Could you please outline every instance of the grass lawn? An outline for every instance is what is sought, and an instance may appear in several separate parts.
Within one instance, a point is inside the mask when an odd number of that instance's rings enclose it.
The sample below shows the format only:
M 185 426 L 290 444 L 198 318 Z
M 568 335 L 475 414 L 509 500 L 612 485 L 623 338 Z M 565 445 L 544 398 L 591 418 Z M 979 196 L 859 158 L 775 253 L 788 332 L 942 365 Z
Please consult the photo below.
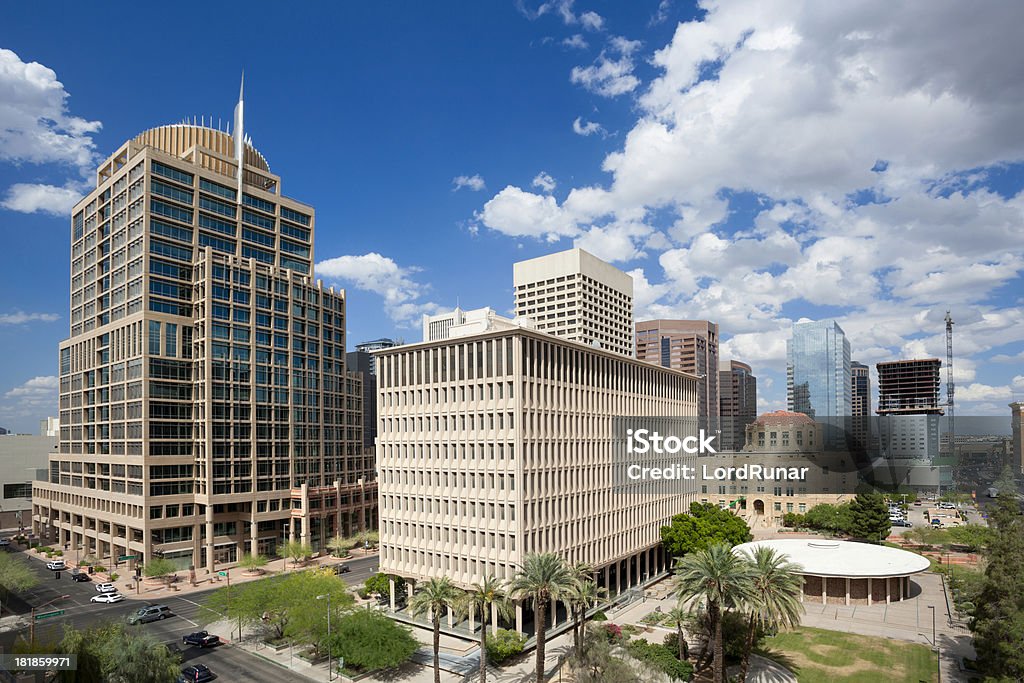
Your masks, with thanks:
M 794 631 L 780 634 L 764 640 L 761 654 L 780 663 L 795 672 L 800 683 L 873 683 L 879 681 L 902 683 L 934 682 L 936 678 L 936 656 L 927 646 L 892 639 L 864 636 L 804 627 Z

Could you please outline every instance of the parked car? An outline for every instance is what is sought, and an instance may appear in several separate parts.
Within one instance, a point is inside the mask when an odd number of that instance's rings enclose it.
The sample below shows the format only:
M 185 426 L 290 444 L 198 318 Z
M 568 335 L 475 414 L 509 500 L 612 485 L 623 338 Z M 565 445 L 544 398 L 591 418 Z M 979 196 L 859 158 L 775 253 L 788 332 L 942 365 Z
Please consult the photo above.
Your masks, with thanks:
M 65 561 L 61 559 L 62 560 L 52 560 L 47 562 L 46 566 L 49 570 L 58 571 L 66 569 L 66 565 Z
M 183 644 L 201 647 L 199 648 L 211 647 L 219 644 L 220 640 L 219 636 L 210 634 L 204 630 L 188 634 L 182 637 Z
M 90 598 L 90 602 L 103 603 L 116 603 L 125 600 L 125 596 L 117 592 L 112 593 L 103 593 Z
M 102 593 L 112 593 L 117 592 L 117 589 L 113 583 L 109 582 L 103 582 L 95 584 L 95 591 Z
M 911 527 L 913 526 L 912 522 L 904 519 L 898 520 L 891 520 L 892 526 L 901 527 Z
M 89 582 L 92 580 L 87 573 L 79 571 L 75 571 L 71 576 L 72 580 L 76 582 Z
M 10 544 L 10 540 L 6 538 L 2 538 L 1 540 L 0 538 L 0 547 L 5 548 L 9 546 Z
M 351 571 L 351 567 L 347 564 L 342 563 L 334 566 L 333 570 L 336 575 L 339 575 L 344 573 L 348 573 Z
M 172 615 L 170 608 L 165 605 L 150 605 L 139 609 L 128 617 L 128 624 L 148 623 L 153 621 L 162 620 Z
M 939 509 L 944 509 L 951 510 L 957 508 L 956 504 L 949 502 L 941 502 L 938 506 Z
M 179 679 L 179 683 L 204 683 L 212 680 L 216 677 L 210 669 L 204 665 L 199 664 L 188 666 L 183 668 Z
M 932 518 L 930 523 L 933 527 L 940 528 L 944 527 L 942 521 L 938 518 Z

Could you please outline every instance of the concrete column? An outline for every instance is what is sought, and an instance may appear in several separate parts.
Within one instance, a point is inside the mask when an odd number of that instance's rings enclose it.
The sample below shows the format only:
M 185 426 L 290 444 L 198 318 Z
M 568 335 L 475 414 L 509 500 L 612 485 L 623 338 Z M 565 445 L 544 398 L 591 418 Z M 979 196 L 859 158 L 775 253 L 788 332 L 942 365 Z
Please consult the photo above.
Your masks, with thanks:
M 206 553 L 204 565 L 208 572 L 214 571 L 214 535 L 213 506 L 208 504 L 205 508 L 206 542 Z
M 827 577 L 822 577 L 821 582 L 822 580 L 822 589 L 821 587 L 822 595 L 822 603 L 823 605 L 827 604 Z
M 557 624 L 557 611 L 558 603 L 556 599 L 552 599 L 550 605 L 549 612 L 551 616 L 551 628 L 554 629 Z
M 606 590 L 609 598 L 612 594 L 610 583 L 610 565 L 604 566 L 604 586 Z
M 850 604 L 850 595 L 851 579 L 848 577 L 846 577 L 845 582 L 846 593 L 845 596 L 845 603 L 848 607 Z
M 259 554 L 258 527 L 258 522 L 256 521 L 255 512 L 253 512 L 250 521 L 250 533 L 251 553 L 255 556 Z
M 301 487 L 302 517 L 302 529 L 301 542 L 304 544 L 311 544 L 311 536 L 312 518 L 309 507 L 309 491 L 307 483 L 303 483 Z
M 867 591 L 868 589 L 867 605 L 870 606 L 872 605 L 873 595 L 873 584 L 872 586 L 873 579 L 868 577 L 867 582 Z
M 625 564 L 626 588 L 629 589 L 633 584 L 633 556 L 628 557 L 624 560 Z
M 396 584 L 393 578 L 389 577 L 389 591 L 390 609 L 394 612 L 396 604 L 395 594 Z
M 496 635 L 499 627 L 498 625 L 498 621 L 497 604 L 492 603 L 490 607 L 491 611 L 490 622 L 490 626 L 492 635 Z
M 475 608 L 469 610 L 468 614 L 468 618 L 469 628 L 471 633 L 475 631 L 475 620 L 476 614 Z
M 447 620 L 447 624 L 449 628 L 453 628 L 453 612 L 451 609 L 447 609 L 449 610 L 446 610 Z
M 522 601 L 515 603 L 515 620 L 516 624 L 515 627 L 518 632 L 523 633 L 523 612 Z
M 891 588 L 889 578 L 884 578 L 886 589 L 886 604 L 890 604 L 891 600 Z
M 902 578 L 897 578 L 897 588 L 898 600 L 902 600 L 904 596 L 903 589 L 904 582 L 903 582 Z

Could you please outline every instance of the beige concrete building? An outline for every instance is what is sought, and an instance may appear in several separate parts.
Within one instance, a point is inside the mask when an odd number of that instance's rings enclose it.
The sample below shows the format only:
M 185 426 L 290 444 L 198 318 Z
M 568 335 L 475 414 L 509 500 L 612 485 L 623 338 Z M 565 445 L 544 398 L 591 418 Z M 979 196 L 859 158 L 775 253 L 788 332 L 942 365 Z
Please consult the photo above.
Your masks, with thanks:
M 0 529 L 20 529 L 30 527 L 33 483 L 36 479 L 45 478 L 50 454 L 57 450 L 57 437 L 45 435 L 2 434 L 0 438 Z
M 241 100 L 236 111 L 234 134 L 193 124 L 165 126 L 146 131 L 123 145 L 98 168 L 95 189 L 73 207 L 71 219 L 71 337 L 59 346 L 60 451 L 50 457 L 48 480 L 35 483 L 32 523 L 36 533 L 81 553 L 115 560 L 128 554 L 144 562 L 158 556 L 209 570 L 252 551 L 268 554 L 290 537 L 321 546 L 329 537 L 373 524 L 373 456 L 361 454 L 360 379 L 345 369 L 345 297 L 312 278 L 314 209 L 281 194 L 281 180 L 245 136 Z
M 1009 403 L 1011 411 L 1012 442 L 1011 447 L 1010 462 L 1011 466 L 1021 472 L 1024 472 L 1024 403 L 1020 402 Z
M 598 582 L 614 594 L 667 570 L 658 530 L 674 515 L 687 509 L 696 486 L 657 481 L 639 492 L 623 493 L 615 490 L 616 465 L 612 460 L 623 444 L 615 440 L 614 420 L 621 416 L 695 416 L 696 377 L 631 359 L 619 354 L 523 328 L 499 328 L 468 336 L 377 351 L 379 426 L 377 446 L 380 494 L 380 570 L 415 581 L 447 575 L 459 586 L 469 586 L 490 575 L 509 580 L 528 553 L 556 552 L 570 562 L 587 562 L 597 568 Z M 517 612 L 516 628 L 523 628 L 523 610 Z M 564 610 L 555 613 L 555 620 L 564 619 Z
M 637 321 L 636 326 L 636 357 L 641 360 L 684 371 L 695 375 L 699 378 L 698 391 L 698 417 L 709 418 L 716 423 L 720 413 L 719 360 L 719 332 L 717 324 L 704 320 L 678 320 L 658 319 L 647 321 Z
M 517 318 L 529 318 L 539 330 L 580 343 L 605 349 L 627 356 L 633 356 L 633 282 L 631 276 L 583 250 L 577 248 L 520 262 L 514 264 L 515 313 Z
M 724 506 L 743 498 L 735 508 L 750 526 L 765 528 L 781 526 L 786 512 L 804 513 L 816 505 L 824 503 L 837 504 L 853 499 L 858 479 L 848 452 L 832 452 L 825 449 L 824 427 L 803 414 L 780 410 L 763 414 L 746 427 L 746 443 L 741 452 L 720 454 L 715 460 L 731 458 L 731 462 L 716 462 L 716 465 L 737 467 L 756 464 L 771 468 L 809 467 L 805 480 L 753 481 L 739 480 L 701 485 L 700 500 Z

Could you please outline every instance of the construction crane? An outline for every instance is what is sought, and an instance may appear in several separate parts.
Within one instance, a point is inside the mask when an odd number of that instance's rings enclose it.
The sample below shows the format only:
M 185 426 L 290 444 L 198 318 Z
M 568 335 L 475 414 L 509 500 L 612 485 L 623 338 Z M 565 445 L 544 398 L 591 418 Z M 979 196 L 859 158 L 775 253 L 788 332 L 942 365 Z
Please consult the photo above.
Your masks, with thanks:
M 946 331 L 947 363 L 946 369 L 947 373 L 947 403 L 949 419 L 949 426 L 951 449 L 951 455 L 953 452 L 953 446 L 955 434 L 955 386 L 952 373 L 953 367 L 953 328 L 954 322 L 948 309 L 945 317 Z

